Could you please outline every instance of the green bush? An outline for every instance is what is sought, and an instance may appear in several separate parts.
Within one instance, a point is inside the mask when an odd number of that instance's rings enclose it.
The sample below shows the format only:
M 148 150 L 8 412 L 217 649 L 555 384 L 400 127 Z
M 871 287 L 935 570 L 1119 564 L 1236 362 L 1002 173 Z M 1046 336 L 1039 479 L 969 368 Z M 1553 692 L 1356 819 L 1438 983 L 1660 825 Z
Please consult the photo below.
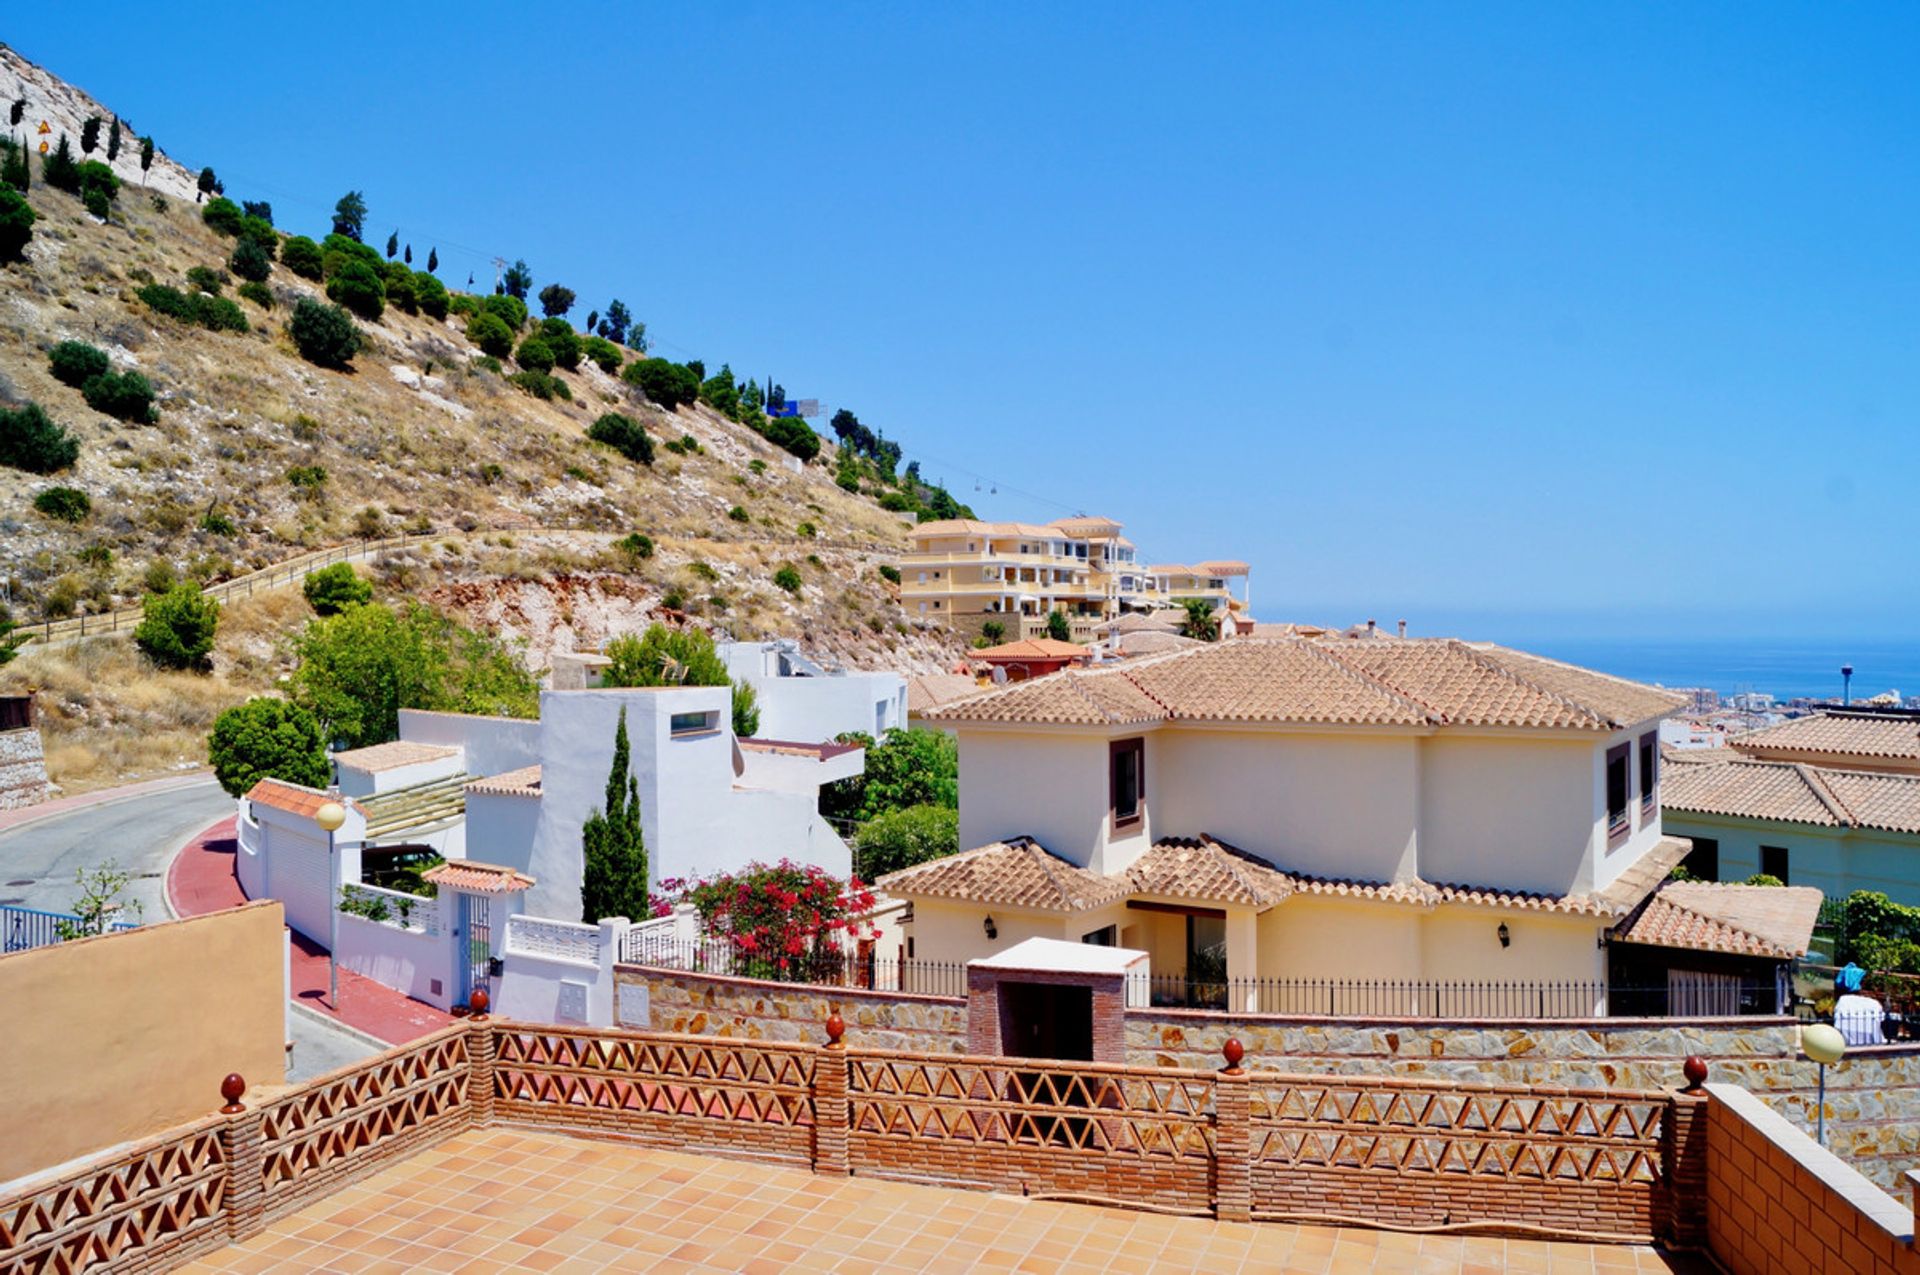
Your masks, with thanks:
M 880 564 L 877 571 L 883 578 L 896 585 L 901 582 L 901 575 L 898 568 L 890 564 Z
M 188 269 L 186 273 L 187 282 L 199 292 L 215 296 L 219 296 L 229 279 L 223 272 L 204 266 L 195 266 Z
M 817 527 L 810 521 L 802 521 L 796 528 L 797 534 L 803 538 L 817 538 Z
M 728 510 L 728 518 L 736 522 L 745 523 L 751 522 L 751 517 L 743 507 L 737 505 Z
M 414 286 L 412 270 L 401 261 L 388 261 L 382 269 L 382 276 L 387 303 L 407 314 L 418 313 L 418 301 Z
M 482 354 L 471 360 L 471 366 L 491 373 L 495 375 L 502 375 L 504 371 L 503 367 L 498 358 L 492 355 Z
M 819 437 L 799 418 L 774 418 L 768 420 L 763 433 L 769 440 L 804 461 L 809 461 L 819 454 L 821 445 Z
M 237 243 L 229 258 L 228 265 L 233 274 L 243 280 L 261 283 L 269 277 L 272 267 L 270 258 L 257 240 L 242 237 Z
M 319 366 L 350 369 L 352 357 L 361 347 L 361 337 L 350 316 L 340 307 L 322 303 L 303 297 L 296 304 L 288 326 L 288 333 L 303 357 Z
M 99 161 L 88 161 L 78 167 L 79 193 L 89 214 L 103 220 L 108 216 L 120 190 L 120 180 L 109 165 Z
M 49 351 L 49 366 L 54 377 L 63 383 L 77 388 L 93 377 L 107 372 L 110 367 L 109 357 L 103 350 L 82 341 L 66 340 L 56 345 Z
M 350 606 L 365 604 L 373 597 L 372 583 L 356 574 L 350 564 L 341 561 L 309 573 L 303 581 L 303 594 L 318 615 L 325 616 L 336 614 Z
M 238 238 L 255 243 L 270 263 L 277 255 L 281 238 L 269 219 L 250 215 L 242 220 Z
M 326 285 L 327 297 L 368 321 L 377 321 L 385 309 L 385 287 L 379 269 L 361 260 L 347 260 L 331 273 Z
M 542 321 L 537 329 L 541 338 L 552 352 L 556 366 L 569 370 L 577 369 L 582 356 L 582 344 L 578 335 L 564 319 L 549 318 Z
M 240 235 L 245 213 L 239 205 L 223 196 L 219 196 L 207 202 L 202 209 L 202 218 L 207 226 L 219 233 L 230 236 Z
M 216 719 L 208 739 L 208 757 L 219 783 L 230 796 L 241 797 L 264 777 L 314 788 L 325 787 L 331 778 L 331 768 L 320 723 L 307 709 L 282 699 L 255 698 L 225 710 Z
M 505 380 L 531 395 L 542 400 L 560 399 L 571 402 L 572 394 L 566 383 L 548 373 L 532 369 L 527 369 L 508 375 Z
M 189 299 L 191 319 L 200 326 L 216 331 L 248 332 L 250 326 L 241 308 L 232 299 L 200 293 Z
M 606 413 L 599 417 L 587 430 L 588 437 L 612 447 L 631 460 L 644 465 L 652 465 L 654 455 L 652 439 L 638 422 L 622 414 Z
M 264 283 L 250 280 L 239 285 L 236 290 L 239 296 L 265 309 L 273 309 L 276 304 L 276 299 L 272 291 Z
M 959 851 L 958 810 L 928 803 L 885 812 L 858 826 L 854 839 L 854 872 L 863 881 L 873 881 L 882 875 L 953 854 Z
M 29 402 L 17 408 L 9 409 L 0 407 L 0 465 L 35 473 L 52 473 L 71 466 L 77 458 L 80 444 L 66 429 L 53 421 L 37 403 Z
M 489 311 L 480 311 L 470 316 L 466 325 L 466 338 L 486 354 L 496 358 L 504 358 L 511 354 L 513 347 L 513 329 L 496 314 Z
M 232 518 L 226 514 L 216 510 L 209 510 L 200 520 L 200 529 L 210 534 L 225 536 L 232 536 L 238 534 L 238 527 Z
M 326 274 L 329 279 L 348 262 L 359 262 L 379 271 L 385 262 L 377 250 L 353 238 L 334 232 L 327 235 L 321 243 Z
M 650 559 L 654 554 L 654 543 L 650 536 L 640 533 L 632 533 L 627 536 L 613 542 L 612 547 L 632 560 Z
M 107 372 L 89 378 L 81 389 L 88 404 L 96 410 L 125 421 L 148 424 L 158 417 L 152 385 L 144 376 L 136 372 L 115 373 Z
M 607 339 L 597 336 L 587 336 L 581 340 L 583 354 L 609 375 L 619 374 L 624 357 L 619 347 Z
M 24 259 L 24 251 L 32 236 L 32 228 L 38 216 L 22 195 L 12 188 L 0 188 L 0 261 L 16 261 Z
M 631 364 L 621 373 L 622 379 L 640 389 L 650 401 L 669 411 L 698 400 L 700 381 L 690 368 L 659 358 L 642 358 Z
M 822 786 L 819 811 L 826 817 L 864 823 L 891 811 L 928 804 L 958 809 L 958 745 L 954 738 L 939 731 L 890 729 L 879 743 L 864 733 L 842 734 L 836 742 L 862 744 L 866 750 L 864 769 L 859 775 Z
M 509 294 L 493 294 L 480 299 L 480 308 L 499 317 L 516 334 L 527 324 L 527 310 L 524 301 Z
M 143 605 L 143 618 L 134 631 L 134 642 L 153 662 L 165 668 L 182 669 L 203 669 L 213 645 L 220 612 L 219 603 L 190 584 L 180 584 L 163 594 L 148 595 Z
M 306 493 L 315 493 L 324 488 L 329 479 L 328 471 L 324 467 L 316 465 L 290 467 L 287 474 L 287 482 L 298 491 Z
M 520 344 L 515 354 L 516 361 L 522 368 L 544 373 L 551 372 L 555 363 L 554 355 L 551 348 L 541 336 L 533 335 L 524 339 Z
M 188 322 L 193 322 L 193 310 L 188 295 L 168 285 L 150 284 L 137 289 L 136 296 L 155 312 Z
M 604 652 L 612 662 L 602 670 L 601 686 L 611 688 L 668 686 L 732 686 L 732 725 L 736 735 L 751 736 L 758 730 L 757 700 L 750 686 L 732 681 L 710 635 L 694 630 L 677 630 L 653 623 L 641 636 L 625 635 L 608 642 Z M 683 609 L 684 599 L 671 592 L 662 602 L 671 610 Z
M 444 320 L 449 312 L 449 295 L 443 283 L 435 276 L 426 272 L 416 272 L 413 276 L 413 290 L 416 302 L 421 311 L 433 318 Z
M 91 511 L 91 500 L 85 492 L 72 487 L 54 486 L 39 492 L 33 499 L 33 507 L 39 512 L 49 517 L 62 521 L 76 524 L 84 520 Z
M 792 595 L 799 596 L 803 583 L 802 578 L 796 568 L 790 564 L 777 569 L 773 577 L 773 584 Z
M 285 241 L 281 250 L 281 259 L 290 271 L 301 277 L 314 281 L 322 280 L 324 271 L 324 256 L 319 244 L 306 236 L 292 236 Z
M 1748 878 L 1743 884 L 1751 886 L 1776 887 L 1783 887 L 1785 883 L 1778 877 L 1765 873 L 1756 873 Z

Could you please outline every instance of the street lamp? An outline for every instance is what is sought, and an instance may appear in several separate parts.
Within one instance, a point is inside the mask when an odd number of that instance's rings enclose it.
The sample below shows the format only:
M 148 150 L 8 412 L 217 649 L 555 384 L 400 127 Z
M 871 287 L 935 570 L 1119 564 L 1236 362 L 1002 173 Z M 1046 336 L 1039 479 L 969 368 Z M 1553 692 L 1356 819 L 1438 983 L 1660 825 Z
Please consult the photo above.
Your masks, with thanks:
M 1847 1043 L 1841 1032 L 1829 1024 L 1812 1024 L 1802 1029 L 1800 1044 L 1804 1054 L 1819 1065 L 1819 1076 L 1817 1122 L 1817 1140 L 1824 1147 L 1824 1100 L 1826 1068 L 1828 1064 L 1840 1061 L 1846 1053 Z
M 315 823 L 327 833 L 328 859 L 329 961 L 329 1002 L 337 1014 L 339 1008 L 337 990 L 337 933 L 338 900 L 332 897 L 339 884 L 335 863 L 335 832 L 345 823 L 346 813 L 344 806 L 337 801 L 329 800 L 316 810 L 313 816 Z

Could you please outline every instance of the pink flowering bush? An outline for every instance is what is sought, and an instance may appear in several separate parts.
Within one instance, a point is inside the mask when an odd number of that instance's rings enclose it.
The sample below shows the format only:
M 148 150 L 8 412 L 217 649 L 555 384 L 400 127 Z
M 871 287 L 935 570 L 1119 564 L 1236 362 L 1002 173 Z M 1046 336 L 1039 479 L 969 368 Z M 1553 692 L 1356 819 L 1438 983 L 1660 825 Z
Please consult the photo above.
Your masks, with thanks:
M 698 910 L 706 936 L 726 941 L 733 951 L 735 974 L 794 982 L 821 977 L 835 970 L 859 940 L 875 937 L 877 930 L 865 918 L 875 905 L 872 891 L 856 878 L 844 882 L 815 867 L 782 860 L 778 865 L 753 864 L 736 874 L 725 874 L 685 884 L 679 896 Z

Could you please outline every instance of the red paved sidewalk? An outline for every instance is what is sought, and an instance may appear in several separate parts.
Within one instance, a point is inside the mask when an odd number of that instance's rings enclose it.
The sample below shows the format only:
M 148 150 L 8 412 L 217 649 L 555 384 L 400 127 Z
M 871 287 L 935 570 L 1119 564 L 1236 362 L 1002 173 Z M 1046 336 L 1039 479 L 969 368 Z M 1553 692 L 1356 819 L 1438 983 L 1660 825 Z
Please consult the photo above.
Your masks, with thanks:
M 454 1021 L 449 1014 L 358 974 L 343 969 L 339 973 L 339 1006 L 328 1001 L 328 960 L 325 950 L 291 930 L 291 994 L 297 1003 L 391 1044 L 402 1044 L 428 1034 Z M 236 819 L 231 816 L 207 828 L 178 852 L 168 869 L 166 888 L 174 909 L 182 916 L 193 916 L 238 905 L 247 901 L 235 875 Z

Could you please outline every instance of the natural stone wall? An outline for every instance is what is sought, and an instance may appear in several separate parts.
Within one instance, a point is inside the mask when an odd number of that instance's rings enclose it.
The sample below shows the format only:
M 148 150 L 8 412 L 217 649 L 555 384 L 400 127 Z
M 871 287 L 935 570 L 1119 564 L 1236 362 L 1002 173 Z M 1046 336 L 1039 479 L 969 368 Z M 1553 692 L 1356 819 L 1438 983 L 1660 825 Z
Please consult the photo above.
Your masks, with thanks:
M 1797 1027 L 1791 1019 L 1698 1020 L 1604 1019 L 1575 1023 L 1544 1021 L 1461 1023 L 1242 1017 L 1188 1011 L 1136 1010 L 1128 1014 L 1128 1061 L 1136 1065 L 1219 1067 L 1223 1042 L 1231 1035 L 1244 1044 L 1247 1068 L 1319 1073 L 1387 1075 L 1501 1083 L 1668 1089 L 1681 1085 L 1680 1063 L 1691 1054 L 1707 1060 L 1711 1080 L 1745 1087 L 1809 1135 L 1814 1133 L 1818 1067 L 1798 1054 Z M 1905 1193 L 1904 1171 L 1920 1166 L 1920 1045 L 1863 1049 L 1827 1071 L 1827 1140 L 1829 1148 L 1885 1189 Z
M 37 728 L 30 728 L 0 732 L 0 811 L 34 805 L 47 800 L 48 782 L 41 736 Z
M 967 1013 L 965 999 L 809 986 L 618 965 L 615 971 L 616 984 L 647 986 L 652 1030 L 763 1040 L 825 1044 L 825 1020 L 837 1009 L 847 1024 L 849 1040 L 868 1048 L 916 1052 L 965 1053 Z
M 1128 1010 L 1126 1017 L 1126 1063 L 1217 1070 L 1224 1040 L 1236 1036 L 1246 1049 L 1246 1068 L 1290 1072 L 1423 1077 L 1458 1081 L 1671 1090 L 1682 1085 L 1681 1062 L 1692 1054 L 1708 1061 L 1710 1080 L 1744 1086 L 1811 1136 L 1814 1131 L 1818 1068 L 1798 1054 L 1796 1025 L 1791 1019 L 1693 1020 L 1627 1019 L 1455 1022 L 1247 1017 L 1179 1010 Z M 946 1054 L 967 1052 L 967 1014 L 964 1000 L 789 984 L 620 966 L 615 980 L 649 987 L 652 1030 L 824 1043 L 823 1021 L 836 1008 L 846 1019 L 850 1045 Z M 1903 1173 L 1920 1165 L 1920 1046 L 1887 1046 L 1857 1051 L 1827 1071 L 1828 1147 L 1883 1188 L 1904 1194 Z

